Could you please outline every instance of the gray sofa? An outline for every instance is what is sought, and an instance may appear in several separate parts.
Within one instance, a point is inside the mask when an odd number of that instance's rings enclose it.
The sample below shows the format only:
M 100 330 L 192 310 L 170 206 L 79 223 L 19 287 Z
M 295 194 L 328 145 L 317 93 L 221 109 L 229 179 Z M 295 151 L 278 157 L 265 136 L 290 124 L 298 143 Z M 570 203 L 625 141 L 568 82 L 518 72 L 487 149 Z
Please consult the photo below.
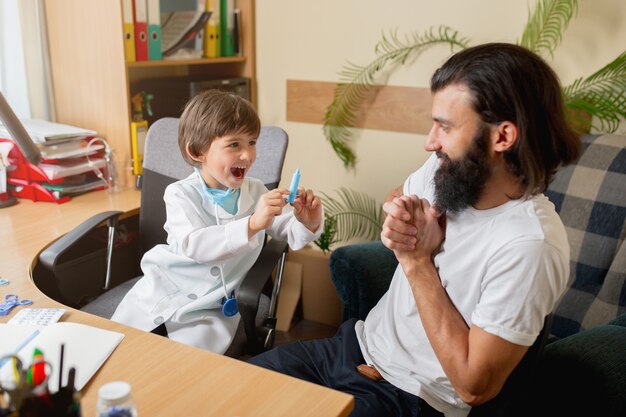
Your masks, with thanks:
M 519 405 L 526 415 L 547 415 L 626 416 L 626 248 L 623 243 L 626 231 L 626 136 L 614 135 L 586 135 L 581 138 L 584 151 L 577 163 L 560 170 L 546 194 L 555 205 L 566 227 L 571 247 L 571 284 L 554 312 L 550 336 L 538 361 L 536 371 L 528 387 L 531 400 Z M 345 246 L 334 250 L 330 258 L 331 277 L 343 306 L 343 319 L 354 317 L 363 319 L 387 289 L 397 263 L 395 256 L 378 241 Z

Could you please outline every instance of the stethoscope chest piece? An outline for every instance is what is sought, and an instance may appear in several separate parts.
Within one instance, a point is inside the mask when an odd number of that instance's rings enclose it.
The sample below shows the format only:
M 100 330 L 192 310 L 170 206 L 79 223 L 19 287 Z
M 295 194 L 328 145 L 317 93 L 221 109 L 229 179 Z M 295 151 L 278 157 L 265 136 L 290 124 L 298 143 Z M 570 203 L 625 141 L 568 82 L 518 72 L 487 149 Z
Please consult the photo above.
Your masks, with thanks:
M 228 298 L 224 298 L 222 304 L 222 313 L 227 317 L 231 317 L 237 314 L 238 313 L 238 309 L 236 299 L 233 294 Z

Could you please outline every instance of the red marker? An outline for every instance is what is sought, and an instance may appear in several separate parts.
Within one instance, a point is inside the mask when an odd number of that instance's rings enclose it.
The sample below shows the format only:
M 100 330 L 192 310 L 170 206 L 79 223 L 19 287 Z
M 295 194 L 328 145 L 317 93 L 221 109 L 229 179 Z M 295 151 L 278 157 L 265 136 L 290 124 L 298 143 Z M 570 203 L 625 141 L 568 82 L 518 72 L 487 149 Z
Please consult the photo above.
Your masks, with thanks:
M 36 386 L 44 382 L 46 378 L 45 371 L 45 366 L 43 352 L 39 349 L 35 347 L 33 354 L 33 358 L 31 367 L 29 367 L 27 375 L 27 382 L 32 386 Z

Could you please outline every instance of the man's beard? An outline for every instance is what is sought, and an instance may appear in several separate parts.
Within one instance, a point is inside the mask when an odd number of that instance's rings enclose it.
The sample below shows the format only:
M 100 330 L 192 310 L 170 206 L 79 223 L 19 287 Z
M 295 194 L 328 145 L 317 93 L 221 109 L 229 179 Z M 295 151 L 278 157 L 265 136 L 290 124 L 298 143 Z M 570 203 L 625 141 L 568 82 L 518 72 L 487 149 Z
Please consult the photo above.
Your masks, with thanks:
M 451 160 L 445 153 L 437 152 L 437 156 L 443 160 L 443 164 L 440 165 L 434 176 L 435 192 L 435 205 L 440 212 L 447 211 L 451 213 L 457 213 L 464 209 L 477 203 L 486 183 L 491 175 L 487 159 L 489 131 L 486 125 L 478 131 L 465 155 L 459 160 Z

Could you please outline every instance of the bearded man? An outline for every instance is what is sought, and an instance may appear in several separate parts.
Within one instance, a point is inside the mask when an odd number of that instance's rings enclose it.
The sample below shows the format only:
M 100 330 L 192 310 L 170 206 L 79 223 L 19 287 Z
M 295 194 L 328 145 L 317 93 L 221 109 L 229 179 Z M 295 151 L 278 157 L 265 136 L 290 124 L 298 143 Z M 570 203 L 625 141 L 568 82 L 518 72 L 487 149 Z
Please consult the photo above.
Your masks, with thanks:
M 512 44 L 494 43 L 466 49 L 452 56 L 431 78 L 433 126 L 424 145 L 433 155 L 404 182 L 402 194 L 384 203 L 386 216 L 380 240 L 393 251 L 399 262 L 389 289 L 364 320 L 344 322 L 334 338 L 285 345 L 251 359 L 252 363 L 349 393 L 356 397 L 352 416 L 468 416 L 471 408 L 494 400 L 536 339 L 566 288 L 569 275 L 569 246 L 565 229 L 551 202 L 543 194 L 558 168 L 579 158 L 580 140 L 567 125 L 558 78 L 541 58 L 524 48 Z

